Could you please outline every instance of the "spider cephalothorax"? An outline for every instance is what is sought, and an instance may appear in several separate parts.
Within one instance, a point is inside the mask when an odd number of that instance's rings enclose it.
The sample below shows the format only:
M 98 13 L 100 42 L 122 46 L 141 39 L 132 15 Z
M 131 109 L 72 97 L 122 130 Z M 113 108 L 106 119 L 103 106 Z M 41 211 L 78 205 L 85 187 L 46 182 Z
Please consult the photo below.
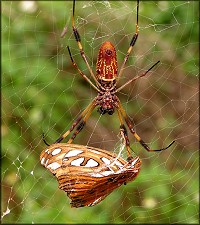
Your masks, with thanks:
M 108 113 L 110 115 L 112 115 L 114 113 L 114 109 L 120 106 L 119 105 L 118 106 L 119 100 L 118 98 L 112 91 L 107 90 L 99 93 L 98 94 L 98 95 L 95 100 L 96 100 L 96 104 L 100 106 L 98 110 L 99 113 L 103 115 L 103 114 Z

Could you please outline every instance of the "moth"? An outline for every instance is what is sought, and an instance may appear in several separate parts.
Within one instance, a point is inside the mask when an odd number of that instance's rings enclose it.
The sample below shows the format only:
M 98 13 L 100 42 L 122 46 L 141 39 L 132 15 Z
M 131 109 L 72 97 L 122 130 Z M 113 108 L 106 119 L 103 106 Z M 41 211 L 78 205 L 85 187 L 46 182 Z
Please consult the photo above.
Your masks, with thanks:
M 76 207 L 93 206 L 99 203 L 104 199 L 115 189 L 126 183 L 133 181 L 139 173 L 141 164 L 139 157 L 130 157 L 126 160 L 114 153 L 97 148 L 75 144 L 57 143 L 58 144 L 53 144 L 47 147 L 47 149 L 43 150 L 40 156 L 40 163 L 46 168 L 57 178 L 59 184 L 59 188 L 67 193 L 67 195 L 71 200 L 71 207 Z

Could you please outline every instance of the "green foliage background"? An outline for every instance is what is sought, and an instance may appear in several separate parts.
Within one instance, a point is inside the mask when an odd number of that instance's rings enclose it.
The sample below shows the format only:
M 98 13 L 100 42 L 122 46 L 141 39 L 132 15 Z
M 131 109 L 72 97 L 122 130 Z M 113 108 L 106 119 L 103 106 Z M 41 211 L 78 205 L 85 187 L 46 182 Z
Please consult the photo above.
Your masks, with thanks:
M 97 206 L 76 209 L 70 208 L 69 201 L 65 193 L 58 189 L 56 178 L 40 165 L 39 156 L 45 146 L 42 140 L 42 133 L 45 132 L 47 141 L 51 143 L 69 128 L 75 118 L 89 103 L 96 93 L 78 74 L 72 66 L 65 46 L 70 46 L 74 59 L 85 74 L 89 75 L 87 68 L 80 56 L 79 51 L 72 33 L 71 22 L 71 13 L 72 5 L 71 1 L 64 2 L 42 1 L 35 2 L 36 9 L 31 12 L 24 9 L 23 2 L 2 1 L 2 112 L 2 152 L 1 157 L 2 209 L 2 223 L 198 223 L 199 210 L 198 149 L 198 50 L 199 46 L 198 9 L 199 3 L 194 1 L 184 2 L 179 1 L 145 2 L 140 2 L 140 15 L 139 19 L 140 31 L 139 38 L 127 64 L 121 84 L 137 74 L 147 69 L 157 60 L 161 60 L 159 66 L 155 68 L 149 76 L 139 80 L 122 91 L 119 95 L 123 105 L 134 122 L 137 131 L 153 149 L 163 147 L 176 138 L 176 144 L 166 151 L 158 153 L 149 153 L 144 151 L 129 134 L 132 146 L 136 154 L 140 156 L 143 162 L 141 173 L 135 181 L 116 190 Z M 82 38 L 82 43 L 89 61 L 94 71 L 98 49 L 104 41 L 109 40 L 113 42 L 116 47 L 118 57 L 119 69 L 122 62 L 135 29 L 136 3 L 132 1 L 91 2 L 84 2 L 78 1 L 76 5 L 76 22 Z M 95 111 L 82 132 L 76 139 L 74 143 L 85 144 L 113 151 L 119 140 L 119 124 L 116 113 L 111 117 L 106 115 L 102 117 Z M 65 38 L 61 39 L 60 34 L 66 23 L 68 28 Z

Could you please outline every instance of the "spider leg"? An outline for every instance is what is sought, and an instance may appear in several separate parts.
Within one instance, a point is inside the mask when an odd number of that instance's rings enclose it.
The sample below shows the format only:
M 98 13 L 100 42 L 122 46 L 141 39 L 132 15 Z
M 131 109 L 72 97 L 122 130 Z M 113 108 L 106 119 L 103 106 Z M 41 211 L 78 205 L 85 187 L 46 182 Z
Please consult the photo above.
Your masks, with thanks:
M 160 61 L 157 61 L 154 65 L 149 68 L 148 70 L 141 74 L 128 81 L 123 85 L 116 90 L 115 92 L 119 92 L 121 90 L 129 84 L 141 77 L 145 76 L 151 69 L 157 65 Z
M 99 92 L 100 91 L 92 82 L 78 67 L 73 58 L 71 54 L 71 52 L 69 46 L 67 46 L 71 61 L 73 65 L 78 71 L 81 76 L 89 83 L 90 83 L 90 84 L 93 88 Z
M 90 115 L 93 110 L 96 106 L 95 104 L 95 100 L 93 100 L 86 108 L 76 119 L 72 125 L 69 130 L 68 130 L 54 142 L 54 144 L 57 143 L 59 143 L 71 133 L 78 124 L 79 124 L 78 128 L 76 129 L 80 128 L 78 129 L 81 130 L 80 126 L 81 127 L 83 128 L 84 124 L 84 121 L 80 122 L 87 114 L 88 112 L 89 114 Z
M 43 132 L 42 134 L 42 139 L 45 144 L 45 145 L 50 146 L 50 143 L 49 145 L 45 139 L 45 136 Z
M 167 147 L 155 150 L 151 149 L 150 148 L 141 138 L 136 132 L 134 129 L 134 126 L 132 122 L 126 113 L 122 106 L 120 102 L 119 103 L 119 109 L 118 109 L 121 113 L 123 117 L 124 118 L 127 125 L 130 131 L 134 136 L 139 143 L 149 152 L 152 152 L 165 150 L 169 148 L 175 141 L 172 141 Z
M 123 121 L 123 119 L 120 111 L 117 107 L 118 116 L 120 121 L 120 131 L 121 135 L 125 142 L 126 147 L 128 155 L 128 159 L 132 158 L 131 153 L 130 142 L 128 137 L 128 133 Z
M 84 117 L 85 118 L 82 118 L 79 124 L 69 140 L 68 141 L 67 143 L 69 144 L 73 142 L 73 141 L 83 128 L 85 126 L 86 122 L 90 116 L 92 112 L 96 106 L 97 105 L 91 105 L 93 106 L 89 109 Z
M 125 65 L 134 46 L 138 37 L 139 33 L 138 19 L 139 17 L 139 0 L 137 0 L 137 12 L 136 27 L 136 31 L 131 40 L 130 45 L 127 52 L 121 67 L 119 73 L 118 77 L 117 78 L 117 84 L 119 80 L 122 75 Z
M 100 84 L 97 80 L 88 62 L 84 51 L 82 46 L 81 41 L 80 35 L 76 27 L 75 26 L 75 21 L 74 16 L 75 18 L 74 14 L 75 16 L 75 0 L 73 0 L 73 9 L 72 22 L 72 26 L 75 38 L 77 42 L 80 52 L 80 53 L 88 68 L 88 71 L 89 69 L 91 75 L 98 86 L 100 86 Z

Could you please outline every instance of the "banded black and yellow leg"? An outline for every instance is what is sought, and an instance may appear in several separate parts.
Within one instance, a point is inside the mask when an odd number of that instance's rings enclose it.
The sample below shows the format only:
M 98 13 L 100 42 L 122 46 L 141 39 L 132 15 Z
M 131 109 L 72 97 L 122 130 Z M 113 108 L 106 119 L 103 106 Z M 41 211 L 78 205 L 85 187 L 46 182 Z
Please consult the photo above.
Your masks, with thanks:
M 90 83 L 91 86 L 96 90 L 97 90 L 98 93 L 100 91 L 92 82 L 79 68 L 73 58 L 69 47 L 68 45 L 67 47 L 70 57 L 72 64 L 78 71 L 81 76 L 89 83 Z
M 80 52 L 81 55 L 86 64 L 88 69 L 90 72 L 90 73 L 94 80 L 97 85 L 100 86 L 100 84 L 97 80 L 88 62 L 84 51 L 82 46 L 81 41 L 80 35 L 75 25 L 75 0 L 73 0 L 73 7 L 72 22 L 72 26 L 73 32 L 79 48 Z
M 118 77 L 117 78 L 117 84 L 120 79 L 120 77 L 121 77 L 126 63 L 133 48 L 137 40 L 139 33 L 138 19 L 139 17 L 139 0 L 137 0 L 137 9 L 136 24 L 136 29 L 135 33 L 132 38 L 130 44 L 130 45 L 127 52 L 121 67 L 119 73 Z
M 89 109 L 84 117 L 83 119 L 82 117 L 82 119 L 74 132 L 71 137 L 68 141 L 67 143 L 69 144 L 73 142 L 73 141 L 83 128 L 85 126 L 86 122 L 90 116 L 92 112 L 96 106 L 96 105 L 93 104 L 91 108 Z
M 151 72 L 151 69 L 155 67 L 160 61 L 158 61 L 154 64 L 147 70 L 141 74 L 137 76 L 136 76 L 130 80 L 128 81 L 123 85 L 119 87 L 116 91 L 116 93 L 120 91 L 125 87 L 139 78 L 143 77 L 147 75 L 150 70 Z
M 140 137 L 136 132 L 135 132 L 133 123 L 132 122 L 129 118 L 122 106 L 120 102 L 119 104 L 119 109 L 122 115 L 125 120 L 128 127 L 130 131 L 134 136 L 136 139 L 148 152 L 152 152 L 165 150 L 169 148 L 175 141 L 172 141 L 167 147 L 155 150 L 151 149 L 150 148 Z
M 54 144 L 57 143 L 59 143 L 64 139 L 73 131 L 75 127 L 79 124 L 80 127 L 80 122 L 85 116 L 86 115 L 88 114 L 86 113 L 92 112 L 95 106 L 95 100 L 93 100 L 86 108 L 77 118 L 72 125 L 68 131 L 67 131 L 54 142 Z
M 123 119 L 121 113 L 119 109 L 117 109 L 118 115 L 120 122 L 120 131 L 121 135 L 124 140 L 126 147 L 128 155 L 128 159 L 131 159 L 132 158 L 131 153 L 130 142 L 128 137 L 128 133 L 123 121 Z

